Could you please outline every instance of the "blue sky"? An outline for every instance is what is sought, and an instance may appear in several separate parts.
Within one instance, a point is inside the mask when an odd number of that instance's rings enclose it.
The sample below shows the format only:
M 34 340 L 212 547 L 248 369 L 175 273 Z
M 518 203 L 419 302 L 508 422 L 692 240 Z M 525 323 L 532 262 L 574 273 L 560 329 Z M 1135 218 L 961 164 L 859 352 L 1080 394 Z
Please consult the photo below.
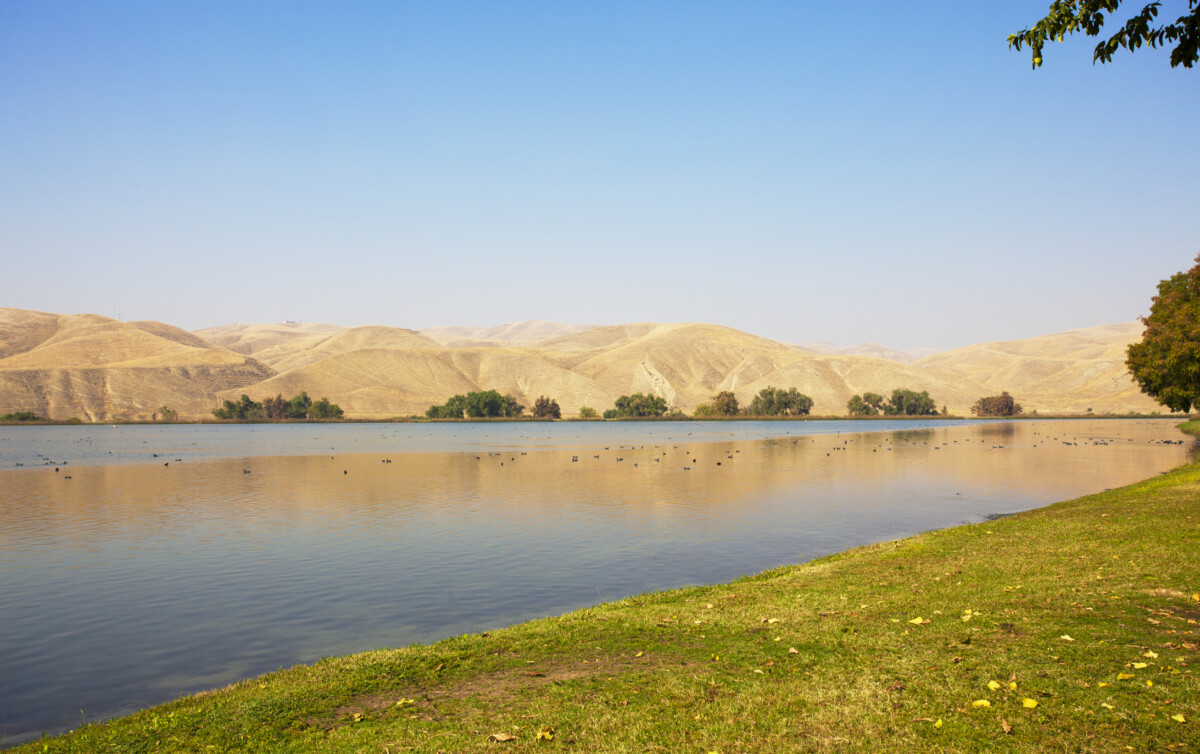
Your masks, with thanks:
M 755 2 L 379 2 L 10 2 L 0 3 L 0 234 L 5 306 L 159 320 L 191 329 L 235 322 L 296 320 L 420 327 L 438 324 L 489 325 L 528 319 L 601 324 L 640 321 L 710 321 L 781 340 L 947 347 L 1131 320 L 1146 312 L 1157 281 L 1190 266 L 1200 247 L 1195 201 L 1200 164 L 1200 70 L 1171 69 L 1163 52 L 1121 53 L 1113 65 L 1093 66 L 1087 37 L 1048 47 L 1043 68 L 1032 72 L 1028 53 L 1007 50 L 1006 37 L 1042 16 L 1049 1 L 861 3 Z

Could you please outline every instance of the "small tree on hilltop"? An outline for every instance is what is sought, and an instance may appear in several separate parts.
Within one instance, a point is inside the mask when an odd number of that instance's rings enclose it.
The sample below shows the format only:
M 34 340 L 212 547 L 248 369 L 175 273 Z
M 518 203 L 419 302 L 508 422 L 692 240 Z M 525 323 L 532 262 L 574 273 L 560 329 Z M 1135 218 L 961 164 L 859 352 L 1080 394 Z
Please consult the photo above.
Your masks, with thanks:
M 1145 327 L 1141 341 L 1128 346 L 1126 365 L 1143 392 L 1174 411 L 1187 413 L 1200 399 L 1200 254 L 1196 259 L 1197 265 L 1187 272 L 1180 272 L 1158 284 L 1158 295 L 1153 297 L 1149 316 L 1140 318 Z
M 561 419 L 561 409 L 556 401 L 545 396 L 540 396 L 535 400 L 532 415 L 537 418 L 546 418 Z

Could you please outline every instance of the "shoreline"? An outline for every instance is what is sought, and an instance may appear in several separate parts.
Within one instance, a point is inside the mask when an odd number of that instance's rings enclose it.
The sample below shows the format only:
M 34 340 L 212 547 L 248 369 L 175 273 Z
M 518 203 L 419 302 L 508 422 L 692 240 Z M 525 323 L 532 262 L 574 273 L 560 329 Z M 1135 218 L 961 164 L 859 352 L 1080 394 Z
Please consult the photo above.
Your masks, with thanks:
M 495 734 L 515 736 L 514 747 L 552 744 L 601 751 L 659 747 L 778 751 L 836 747 L 870 750 L 939 746 L 953 749 L 1068 748 L 1085 738 L 1146 748 L 1194 745 L 1199 740 L 1200 682 L 1190 666 L 1200 664 L 1200 462 L 1131 485 L 980 524 L 969 524 L 851 550 L 722 584 L 645 594 L 503 629 L 394 650 L 377 650 L 283 670 L 17 748 L 47 745 L 50 751 L 101 751 L 116 748 L 358 750 L 468 750 L 496 744 Z M 1200 421 L 1179 426 L 1196 436 Z M 1047 543 L 1031 554 L 1029 541 Z
M 879 421 L 897 420 L 952 421 L 972 420 L 989 421 L 1022 421 L 1100 419 L 1172 419 L 1188 422 L 1192 414 L 1129 413 L 1124 414 L 1062 413 L 1058 414 L 1025 414 L 1009 416 L 918 415 L 862 415 L 728 416 L 695 417 L 686 415 L 654 417 L 620 417 L 611 419 L 570 417 L 559 419 L 527 417 L 501 417 L 450 419 L 431 419 L 423 417 L 351 418 L 334 419 L 234 420 L 204 419 L 167 421 L 121 420 L 82 421 L 41 419 L 22 421 L 0 421 L 0 427 L 65 426 L 180 426 L 356 424 L 411 424 L 575 423 L 638 422 L 732 422 Z

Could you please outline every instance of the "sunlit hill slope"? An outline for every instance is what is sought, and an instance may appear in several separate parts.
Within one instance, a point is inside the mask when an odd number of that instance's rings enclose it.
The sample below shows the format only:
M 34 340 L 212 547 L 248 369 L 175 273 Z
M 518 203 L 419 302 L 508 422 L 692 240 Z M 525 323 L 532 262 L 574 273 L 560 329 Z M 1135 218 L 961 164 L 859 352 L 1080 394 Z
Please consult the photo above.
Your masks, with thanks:
M 211 409 L 244 393 L 256 399 L 302 391 L 337 402 L 350 418 L 383 418 L 417 414 L 457 393 L 490 389 L 513 394 L 528 407 L 540 394 L 554 397 L 568 416 L 587 405 L 603 411 L 621 394 L 648 391 L 689 414 L 718 391 L 731 390 L 746 404 L 764 386 L 795 387 L 814 398 L 816 414 L 843 414 L 849 396 L 868 390 L 886 394 L 898 387 L 927 392 L 952 413 L 965 414 L 979 397 L 1009 390 L 1030 412 L 1115 413 L 1155 411 L 1161 407 L 1140 393 L 1124 368 L 1124 347 L 1141 337 L 1138 323 L 1099 327 L 1015 341 L 979 344 L 929 356 L 913 362 L 845 353 L 821 353 L 716 325 L 688 323 L 576 327 L 541 321 L 488 328 L 430 328 L 424 331 L 378 326 L 347 328 L 324 324 L 239 324 L 189 332 L 158 322 L 122 322 L 95 315 L 65 315 L 0 308 L 0 413 L 30 411 L 55 419 L 113 420 L 150 419 L 165 404 L 189 419 L 211 418 Z

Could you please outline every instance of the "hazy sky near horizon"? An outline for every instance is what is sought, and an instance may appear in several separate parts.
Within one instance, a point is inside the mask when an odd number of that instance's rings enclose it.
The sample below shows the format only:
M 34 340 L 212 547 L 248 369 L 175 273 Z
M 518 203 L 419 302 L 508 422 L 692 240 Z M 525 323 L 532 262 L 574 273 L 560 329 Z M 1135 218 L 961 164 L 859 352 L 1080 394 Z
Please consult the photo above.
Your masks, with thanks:
M 1047 47 L 1044 68 L 1032 72 L 1028 51 L 1009 51 L 1005 38 L 1043 16 L 1050 0 L 822 3 L 800 2 L 70 2 L 13 0 L 0 4 L 0 248 L 5 282 L 1 306 L 163 321 L 189 329 L 236 322 L 316 321 L 418 328 L 442 324 L 485 326 L 534 318 L 578 324 L 705 321 L 785 341 L 943 348 L 1131 320 L 1147 312 L 1157 281 L 1190 266 L 1200 249 L 1196 196 L 1200 162 L 1200 70 L 1170 69 L 1165 51 L 1120 52 L 1113 64 L 1093 66 L 1086 36 Z M 1175 18 L 1186 2 L 1165 2 L 1163 17 Z

